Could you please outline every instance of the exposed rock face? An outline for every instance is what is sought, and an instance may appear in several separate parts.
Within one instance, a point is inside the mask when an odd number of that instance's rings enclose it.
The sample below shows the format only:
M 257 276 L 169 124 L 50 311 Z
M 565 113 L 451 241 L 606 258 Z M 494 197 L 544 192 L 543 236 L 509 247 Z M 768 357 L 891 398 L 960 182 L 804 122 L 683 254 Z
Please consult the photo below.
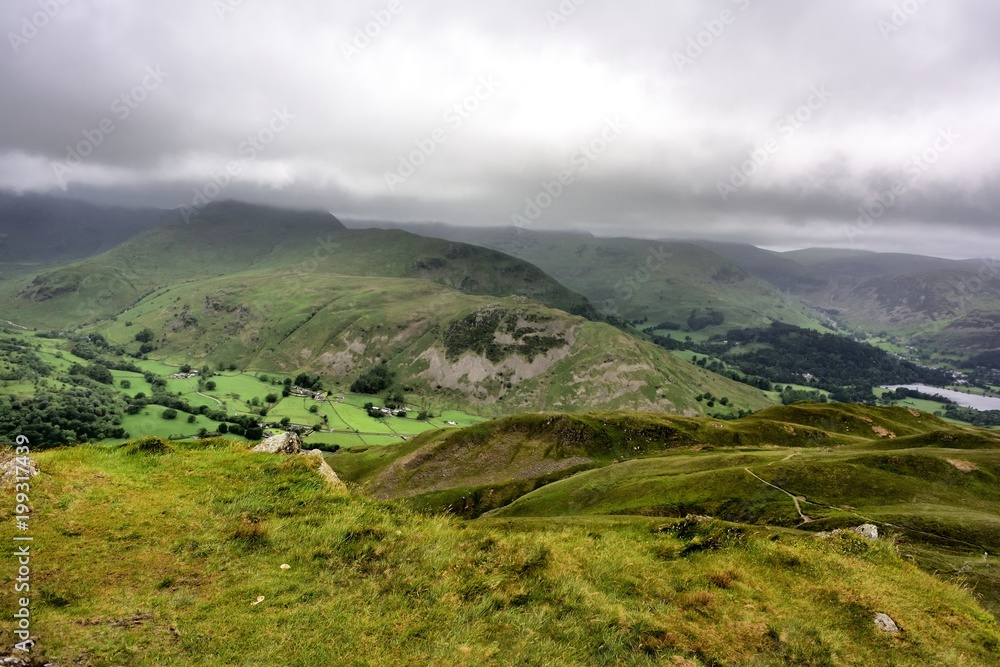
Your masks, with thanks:
M 877 540 L 879 536 L 877 525 L 869 524 L 864 524 L 853 529 L 857 533 L 869 540 Z
M 897 634 L 901 632 L 900 629 L 891 617 L 884 613 L 878 613 L 875 617 L 875 623 L 879 630 L 892 634 Z
M 22 476 L 27 469 L 28 477 L 39 474 L 39 467 L 36 461 L 28 457 L 15 457 L 14 451 L 9 449 L 0 450 L 0 486 L 4 486 L 13 485 L 18 476 Z
M 303 452 L 300 438 L 297 433 L 289 431 L 283 434 L 273 436 L 266 439 L 250 451 L 261 453 L 284 454 L 297 454 Z
M 346 486 L 325 460 L 322 452 L 317 449 L 309 451 L 307 455 L 317 458 L 319 462 L 318 472 L 330 485 L 336 488 L 341 489 L 346 491 Z

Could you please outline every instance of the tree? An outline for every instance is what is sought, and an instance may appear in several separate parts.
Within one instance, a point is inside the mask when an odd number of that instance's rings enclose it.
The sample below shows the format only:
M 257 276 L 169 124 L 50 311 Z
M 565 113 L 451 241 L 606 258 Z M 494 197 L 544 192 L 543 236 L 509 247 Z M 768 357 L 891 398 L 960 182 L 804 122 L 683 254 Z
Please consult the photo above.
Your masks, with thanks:
M 374 395 L 390 389 L 395 379 L 395 374 L 384 364 L 379 364 L 365 372 L 354 381 L 349 390 L 354 393 Z
M 137 333 L 134 338 L 135 341 L 143 343 L 149 343 L 153 341 L 155 337 L 154 332 L 148 328 L 144 328 L 144 329 Z
M 188 364 L 184 364 L 180 366 L 179 371 L 182 373 L 190 373 L 192 369 L 192 367 Z
M 278 397 L 275 393 L 270 393 L 265 397 L 265 401 L 272 404 L 277 402 L 278 401 Z
M 165 409 L 162 414 L 162 418 L 166 420 L 173 420 L 177 418 L 178 414 L 177 410 L 171 408 Z
M 192 415 L 189 415 L 187 419 L 187 423 L 191 424 L 196 423 L 197 419 L 195 415 L 191 414 Z
M 218 432 L 221 434 L 225 434 L 229 432 L 229 427 L 227 423 L 224 422 L 219 424 L 218 428 Z
M 208 391 L 215 391 L 217 387 L 217 385 L 215 381 L 208 381 L 205 386 Z
M 318 412 L 318 406 L 316 405 L 311 405 L 309 408 L 309 412 L 313 414 L 319 413 Z
M 291 422 L 290 418 L 286 416 L 287 417 L 283 417 L 280 421 L 280 425 L 285 428 L 289 426 Z
M 120 384 L 121 388 L 126 389 L 131 389 L 131 383 L 129 380 L 125 379 L 120 382 Z

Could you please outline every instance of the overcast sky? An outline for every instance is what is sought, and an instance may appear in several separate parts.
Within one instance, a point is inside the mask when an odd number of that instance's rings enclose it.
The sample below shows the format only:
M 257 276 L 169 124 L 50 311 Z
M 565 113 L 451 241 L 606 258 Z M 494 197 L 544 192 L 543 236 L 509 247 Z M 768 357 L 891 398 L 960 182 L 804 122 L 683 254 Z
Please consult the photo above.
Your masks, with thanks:
M 731 0 L 707 1 L 514 0 L 486 3 L 451 0 L 294 0 L 5 0 L 0 9 L 5 39 L 0 48 L 0 187 L 119 203 L 174 207 L 227 198 L 328 209 L 340 217 L 587 229 L 600 234 L 739 240 L 779 249 L 820 245 L 920 252 L 953 257 L 995 255 L 1000 167 L 1000 5 L 993 0 Z

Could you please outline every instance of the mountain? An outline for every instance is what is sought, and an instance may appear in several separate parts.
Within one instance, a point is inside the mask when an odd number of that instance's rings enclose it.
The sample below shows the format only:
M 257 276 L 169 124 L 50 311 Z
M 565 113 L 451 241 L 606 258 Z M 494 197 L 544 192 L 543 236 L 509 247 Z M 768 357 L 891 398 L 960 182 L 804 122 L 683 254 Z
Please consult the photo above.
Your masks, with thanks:
M 845 249 L 810 249 L 779 253 L 744 245 L 698 242 L 729 259 L 754 276 L 778 286 L 829 316 L 841 327 L 871 335 L 892 338 L 896 344 L 914 346 L 925 355 L 966 365 L 969 357 L 1000 349 L 1000 320 L 995 316 L 1000 310 L 1000 267 L 994 259 L 954 260 L 897 253 L 878 253 Z
M 593 312 L 585 298 L 573 293 L 530 264 L 491 250 L 390 230 L 347 230 L 334 216 L 326 212 L 282 209 L 232 202 L 211 203 L 189 220 L 176 213 L 171 220 L 132 238 L 102 255 L 0 285 L 0 302 L 11 318 L 32 326 L 62 327 L 113 316 L 148 294 L 171 285 L 251 270 L 272 270 L 281 273 L 281 279 L 294 282 L 298 276 L 312 274 L 416 278 L 436 282 L 465 293 L 496 296 L 523 295 L 553 307 L 586 315 Z
M 497 415 L 523 410 L 640 409 L 702 414 L 709 408 L 696 399 L 705 392 L 731 399 L 721 414 L 758 409 L 774 402 L 764 392 L 708 372 L 613 327 L 572 314 L 593 314 L 586 299 L 572 292 L 529 263 L 493 250 L 391 230 L 348 230 L 327 212 L 294 211 L 227 202 L 209 206 L 189 222 L 180 216 L 133 238 L 105 254 L 0 285 L 4 313 L 20 325 L 60 329 L 81 326 L 139 354 L 135 334 L 146 328 L 157 334 L 148 355 L 178 364 L 222 364 L 282 373 L 318 373 L 345 392 L 359 374 L 384 360 L 402 385 L 424 396 L 440 394 L 456 404 Z
M 617 315 L 628 321 L 639 321 L 651 325 L 672 323 L 681 332 L 723 333 L 730 328 L 765 326 L 775 320 L 806 327 L 819 327 L 823 318 L 803 305 L 797 298 L 789 298 L 773 285 L 752 275 L 738 264 L 694 243 L 623 238 L 599 238 L 588 233 L 527 230 L 516 227 L 474 228 L 432 224 L 399 225 L 416 233 L 472 243 L 504 252 L 532 263 L 571 289 L 583 295 L 601 311 Z
M 522 297 L 492 297 L 468 295 L 425 280 L 312 273 L 297 276 L 275 269 L 259 269 L 176 285 L 144 297 L 116 319 L 87 327 L 114 342 L 139 347 L 132 337 L 145 327 L 157 333 L 151 357 L 182 364 L 221 363 L 294 375 L 299 372 L 318 373 L 344 392 L 361 372 L 384 361 L 398 375 L 401 384 L 422 395 L 446 394 L 454 403 L 501 414 L 521 410 L 636 409 L 703 413 L 706 408 L 695 398 L 707 391 L 731 398 L 730 410 L 756 409 L 772 402 L 760 390 L 717 376 L 613 327 L 547 307 Z
M 172 214 L 162 210 L 99 206 L 80 201 L 31 194 L 17 195 L 0 190 L 0 263 L 36 265 L 59 264 L 92 256 L 111 249 L 129 238 L 165 221 Z

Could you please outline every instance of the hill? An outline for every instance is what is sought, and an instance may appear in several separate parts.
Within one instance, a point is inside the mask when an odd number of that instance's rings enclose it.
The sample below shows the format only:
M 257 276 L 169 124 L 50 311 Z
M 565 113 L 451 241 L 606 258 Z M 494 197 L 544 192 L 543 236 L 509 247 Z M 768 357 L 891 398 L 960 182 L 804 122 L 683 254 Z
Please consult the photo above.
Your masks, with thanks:
M 720 333 L 730 328 L 764 326 L 775 320 L 808 327 L 818 326 L 820 318 L 795 299 L 789 300 L 774 286 L 751 275 L 737 264 L 693 243 L 623 238 L 602 238 L 580 232 L 535 231 L 515 227 L 495 228 L 471 228 L 418 224 L 402 226 L 417 233 L 473 243 L 498 250 L 531 262 L 571 289 L 585 296 L 598 308 L 626 319 L 653 325 L 673 322 L 677 331 Z
M 954 425 L 915 410 L 835 404 L 800 404 L 770 408 L 732 422 L 649 414 L 521 415 L 449 432 L 428 432 L 403 446 L 370 450 L 342 450 L 329 459 L 341 477 L 382 498 L 401 498 L 416 508 L 448 511 L 467 517 L 509 518 L 591 516 L 683 517 L 693 513 L 730 521 L 820 531 L 871 523 L 900 543 L 902 549 L 930 571 L 964 575 L 989 607 L 1000 610 L 1000 579 L 983 556 L 1000 550 L 1000 499 L 995 482 L 1000 474 L 1000 437 L 994 432 Z
M 954 260 L 897 253 L 879 253 L 842 249 L 810 249 L 780 253 L 734 244 L 699 242 L 703 246 L 723 255 L 751 274 L 781 287 L 832 318 L 840 327 L 876 336 L 899 345 L 910 346 L 927 358 L 954 363 L 963 368 L 975 368 L 969 357 L 1000 348 L 1000 331 L 993 315 L 1000 309 L 1000 269 L 994 259 Z
M 25 278 L 0 283 L 0 302 L 10 318 L 29 326 L 61 328 L 116 315 L 146 295 L 169 286 L 256 269 L 282 270 L 287 278 L 312 274 L 424 279 L 467 293 L 497 296 L 523 295 L 557 308 L 586 315 L 593 312 L 583 297 L 573 293 L 532 265 L 494 251 L 395 231 L 373 230 L 349 231 L 329 212 L 298 211 L 230 202 L 211 203 L 189 221 L 179 215 L 99 256 Z
M 720 411 L 754 410 L 772 403 L 761 391 L 708 372 L 613 327 L 545 307 L 522 297 L 497 298 L 467 295 L 425 280 L 339 276 L 317 272 L 294 277 L 281 270 L 260 269 L 219 278 L 202 280 L 154 292 L 114 321 L 105 321 L 88 328 L 137 351 L 136 333 L 146 328 L 157 332 L 149 356 L 178 365 L 210 363 L 294 375 L 299 372 L 320 373 L 332 387 L 345 391 L 362 372 L 383 362 L 398 375 L 399 386 L 422 396 L 445 395 L 455 405 L 499 415 L 521 410 L 634 409 L 702 413 L 706 408 L 694 398 L 707 391 L 730 398 L 730 407 Z
M 898 557 L 891 545 L 845 534 L 823 541 L 792 532 L 709 521 L 640 518 L 461 522 L 343 493 L 319 475 L 315 458 L 246 453 L 245 445 L 216 440 L 193 445 L 149 440 L 117 448 L 85 446 L 37 453 L 41 474 L 31 481 L 31 634 L 37 641 L 31 656 L 48 663 L 94 665 L 401 664 L 637 665 L 867 665 L 992 664 L 1000 643 L 995 621 L 960 586 L 935 579 Z M 895 635 L 877 629 L 876 614 L 888 614 L 901 628 Z M 11 619 L 18 610 L 14 596 L 0 598 L 0 613 Z M 13 525 L 12 505 L 0 509 L 3 525 Z M 2 639 L 8 647 L 18 640 L 5 623 Z M 14 572 L 8 568 L 0 577 L 12 589 Z

